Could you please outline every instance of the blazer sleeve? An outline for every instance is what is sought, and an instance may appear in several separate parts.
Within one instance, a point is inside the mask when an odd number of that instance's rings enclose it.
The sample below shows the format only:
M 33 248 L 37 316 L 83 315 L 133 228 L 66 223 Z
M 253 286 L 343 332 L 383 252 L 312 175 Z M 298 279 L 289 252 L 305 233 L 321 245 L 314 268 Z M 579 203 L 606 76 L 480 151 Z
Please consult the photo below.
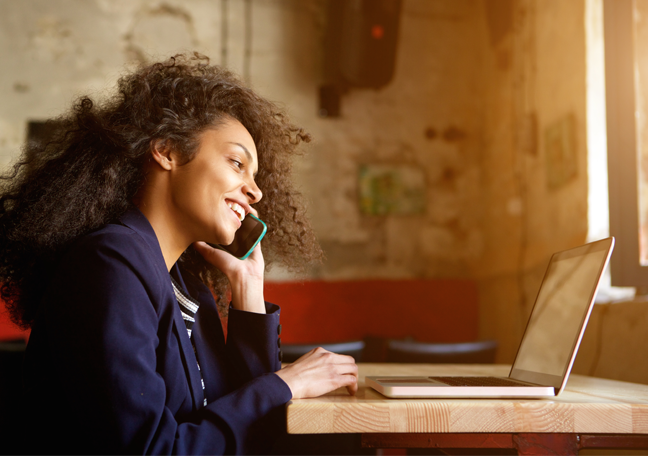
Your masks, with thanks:
M 291 397 L 289 388 L 276 374 L 255 375 L 255 379 L 210 403 L 206 407 L 177 416 L 170 407 L 169 400 L 186 401 L 190 395 L 173 389 L 158 372 L 159 364 L 165 362 L 165 350 L 175 349 L 162 345 L 158 335 L 161 326 L 172 326 L 171 310 L 159 305 L 162 274 L 151 266 L 151 255 L 132 237 L 122 236 L 116 240 L 104 239 L 76 249 L 61 266 L 46 303 L 49 332 L 49 351 L 55 358 L 56 374 L 61 380 L 58 393 L 59 406 L 67 410 L 65 428 L 74 430 L 76 449 L 88 453 L 220 454 L 244 452 L 259 419 L 282 407 Z M 176 386 L 186 384 L 182 380 L 183 372 L 177 372 Z M 183 404 L 174 404 L 181 409 Z
M 281 370 L 280 313 L 279 306 L 265 301 L 266 314 L 261 314 L 234 309 L 231 305 L 228 312 L 227 327 L 227 340 L 225 348 L 230 365 L 235 371 L 233 375 L 235 384 L 241 384 L 252 380 L 264 374 Z M 201 302 L 198 313 L 201 324 L 205 320 L 207 324 L 194 325 L 194 330 L 200 339 L 207 337 L 213 350 L 221 345 L 214 337 L 223 338 L 220 328 L 220 320 L 212 293 L 204 284 L 189 273 L 183 272 L 182 277 L 191 295 Z
M 266 314 L 253 313 L 230 308 L 228 320 L 228 335 L 226 344 L 228 355 L 232 363 L 237 369 L 237 373 L 241 382 L 246 382 L 266 373 L 275 372 L 281 369 L 279 327 L 280 329 L 280 310 L 278 306 L 266 302 Z

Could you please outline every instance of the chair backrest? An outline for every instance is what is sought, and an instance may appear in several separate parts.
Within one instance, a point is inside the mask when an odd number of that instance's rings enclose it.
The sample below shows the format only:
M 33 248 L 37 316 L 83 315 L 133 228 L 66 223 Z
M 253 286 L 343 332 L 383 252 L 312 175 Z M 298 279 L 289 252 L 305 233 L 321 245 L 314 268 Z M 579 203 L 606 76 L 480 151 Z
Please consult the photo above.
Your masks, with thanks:
M 387 345 L 386 356 L 386 362 L 401 363 L 436 363 L 459 364 L 490 364 L 495 362 L 495 357 L 498 346 L 498 342 L 494 340 L 490 340 L 460 343 L 431 343 L 402 340 L 390 340 Z
M 320 347 L 332 352 L 352 356 L 358 362 L 362 362 L 362 353 L 365 347 L 364 341 L 348 341 L 346 342 L 313 344 L 283 344 L 281 349 L 283 356 L 282 361 L 288 363 L 292 363 L 300 357 L 315 348 Z

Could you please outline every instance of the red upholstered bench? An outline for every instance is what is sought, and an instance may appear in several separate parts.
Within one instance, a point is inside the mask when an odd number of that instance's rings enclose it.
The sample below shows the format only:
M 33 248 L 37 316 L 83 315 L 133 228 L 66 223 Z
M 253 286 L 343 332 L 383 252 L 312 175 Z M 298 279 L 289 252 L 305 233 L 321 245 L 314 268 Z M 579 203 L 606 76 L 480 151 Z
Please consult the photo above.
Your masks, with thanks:
M 342 281 L 272 282 L 265 285 L 265 299 L 281 305 L 282 343 L 297 344 L 361 340 L 369 336 L 388 338 L 404 338 L 411 337 L 419 341 L 434 342 L 462 342 L 478 340 L 478 293 L 475 281 L 460 279 L 427 279 L 423 280 L 364 280 Z

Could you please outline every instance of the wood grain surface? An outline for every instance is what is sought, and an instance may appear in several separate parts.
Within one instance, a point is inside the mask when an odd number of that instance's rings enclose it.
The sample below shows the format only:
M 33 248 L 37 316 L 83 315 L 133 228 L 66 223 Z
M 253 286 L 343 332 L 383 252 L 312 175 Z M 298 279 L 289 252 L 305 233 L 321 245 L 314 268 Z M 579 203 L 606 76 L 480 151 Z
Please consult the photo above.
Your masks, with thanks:
M 648 434 L 648 385 L 643 385 L 575 375 L 571 375 L 566 389 L 559 397 L 544 399 L 390 399 L 363 384 L 366 375 L 486 375 L 507 376 L 511 366 L 489 365 L 361 364 L 359 365 L 360 387 L 357 396 L 351 396 L 342 388 L 319 398 L 292 400 L 287 407 L 287 424 L 289 433 L 420 433 L 424 432 L 447 433 L 521 433 L 536 432 L 559 433 L 597 433 Z

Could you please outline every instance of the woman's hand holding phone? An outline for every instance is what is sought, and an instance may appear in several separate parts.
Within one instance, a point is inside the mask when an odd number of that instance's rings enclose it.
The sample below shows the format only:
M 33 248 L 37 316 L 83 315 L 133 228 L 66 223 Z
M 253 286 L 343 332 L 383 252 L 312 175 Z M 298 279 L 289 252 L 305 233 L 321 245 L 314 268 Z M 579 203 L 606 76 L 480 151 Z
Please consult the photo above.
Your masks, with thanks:
M 265 265 L 261 250 L 260 243 L 267 230 L 265 223 L 258 219 L 254 210 L 254 214 L 250 213 L 246 215 L 240 227 L 236 232 L 234 240 L 229 246 L 213 245 L 202 242 L 195 243 L 194 247 L 205 259 L 223 272 L 228 278 L 232 291 L 232 306 L 237 309 L 259 313 L 265 313 L 265 305 L 263 295 L 263 277 Z
M 206 260 L 224 273 L 228 278 L 232 291 L 232 306 L 236 309 L 258 313 L 266 313 L 263 291 L 264 270 L 265 266 L 260 243 L 256 245 L 251 254 L 243 261 L 220 249 L 215 248 L 204 242 L 195 242 L 194 247 Z

